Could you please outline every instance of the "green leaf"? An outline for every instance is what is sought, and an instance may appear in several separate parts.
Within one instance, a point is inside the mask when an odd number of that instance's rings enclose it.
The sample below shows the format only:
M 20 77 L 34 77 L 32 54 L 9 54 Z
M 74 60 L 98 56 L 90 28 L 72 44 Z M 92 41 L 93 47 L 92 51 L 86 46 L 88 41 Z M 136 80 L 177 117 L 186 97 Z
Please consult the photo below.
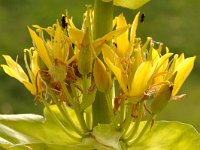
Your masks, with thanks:
M 45 117 L 37 115 L 32 114 L 10 115 L 0 115 L 0 150 L 66 150 L 70 149 L 75 150 L 87 150 L 91 149 L 104 150 L 122 150 L 121 146 L 126 146 L 119 142 L 122 135 L 122 131 L 117 131 L 113 125 L 109 124 L 100 124 L 93 128 L 93 132 L 89 133 L 88 137 L 83 138 L 81 142 L 74 140 L 65 133 L 52 119 L 50 115 L 46 109 L 44 112 Z M 198 132 L 190 125 L 185 124 L 177 122 L 171 122 L 161 121 L 159 122 L 155 122 L 154 126 L 136 143 L 135 143 L 130 147 L 124 149 L 133 150 L 188 150 L 200 150 L 200 136 Z M 51 109 L 70 131 L 75 134 L 63 117 L 59 112 L 56 106 L 51 106 Z M 67 107 L 67 110 L 75 123 L 79 126 L 77 119 L 75 114 L 71 108 Z M 141 122 L 141 126 L 139 127 L 139 131 L 141 131 L 143 126 L 144 126 L 145 122 Z
M 179 150 L 200 150 L 200 134 L 190 125 L 178 122 L 176 122 L 158 121 L 160 122 L 155 122 L 155 123 L 150 131 L 145 134 L 138 142 L 132 145 L 133 146 L 128 149 L 131 150 Z M 144 121 L 140 127 L 140 131 L 144 123 Z
M 145 4 L 151 0 L 114 0 L 114 5 L 123 7 L 131 9 L 137 9 L 144 5 Z
M 41 147 L 44 147 L 45 147 L 46 150 L 47 145 L 60 145 L 65 145 L 78 144 L 79 142 L 73 139 L 64 132 L 62 128 L 60 128 L 50 116 L 48 112 L 45 109 L 45 117 L 37 115 L 32 114 L 10 115 L 0 115 L 0 147 L 4 148 L 5 149 L 18 150 L 31 149 L 33 145 L 33 147 L 40 147 L 36 149 L 45 149 Z M 54 111 L 60 119 L 62 122 L 62 117 L 59 113 L 55 106 L 51 106 L 53 112 Z M 68 128 L 76 137 L 76 133 L 68 126 L 68 124 L 63 121 L 65 124 L 66 128 Z M 72 111 L 68 113 L 70 113 L 71 117 L 73 117 L 75 122 L 77 120 L 75 114 L 74 115 Z M 78 121 L 77 123 L 79 126 Z
M 103 145 L 119 150 L 121 150 L 121 148 L 119 140 L 121 137 L 123 133 L 120 131 L 116 131 L 115 127 L 113 126 L 115 125 L 107 124 L 100 124 L 94 128 L 93 131 L 93 135 L 94 135 L 96 140 Z
M 112 149 L 99 143 L 97 140 L 92 137 L 86 137 L 80 142 L 74 140 L 65 133 L 55 122 L 52 118 L 49 112 L 45 108 L 44 113 L 45 117 L 38 115 L 31 114 L 9 115 L 0 115 L 0 150 L 72 150 L 86 150 L 90 149 L 107 150 L 112 150 Z M 53 105 L 49 108 L 54 112 L 61 122 L 63 122 L 66 128 L 70 129 L 72 133 L 76 134 L 71 128 L 65 120 L 61 113 L 59 111 L 56 106 Z M 74 112 L 71 108 L 67 107 L 68 112 L 78 127 L 79 125 L 77 118 Z
M 104 2 L 111 2 L 113 0 L 101 0 Z

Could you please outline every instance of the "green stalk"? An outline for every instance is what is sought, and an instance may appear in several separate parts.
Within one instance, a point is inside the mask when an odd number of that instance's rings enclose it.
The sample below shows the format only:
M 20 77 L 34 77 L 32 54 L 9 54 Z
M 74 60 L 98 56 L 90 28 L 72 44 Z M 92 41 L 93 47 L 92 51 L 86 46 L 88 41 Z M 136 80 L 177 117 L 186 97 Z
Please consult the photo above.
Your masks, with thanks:
M 128 129 L 132 121 L 132 115 L 131 117 L 132 111 L 132 104 L 128 104 L 127 109 L 129 110 L 127 112 L 125 121 L 120 125 L 121 129 L 125 130 L 124 131 L 124 133 L 127 132 Z
M 93 125 L 92 120 L 92 108 L 90 105 L 90 107 L 86 109 L 89 109 L 85 111 L 85 118 L 86 124 L 90 132 L 92 129 L 92 123 Z
M 52 99 L 58 108 L 59 110 L 65 118 L 66 120 L 73 129 L 81 136 L 85 135 L 84 134 L 83 131 L 76 126 L 72 120 L 72 119 L 66 109 L 65 107 L 64 109 L 65 105 L 64 107 L 63 102 L 59 102 L 54 93 L 52 91 L 51 94 Z
M 44 105 L 48 111 L 51 116 L 54 120 L 63 130 L 68 136 L 77 141 L 81 141 L 81 139 L 77 137 L 70 133 L 72 132 L 68 130 L 58 118 L 54 112 L 53 112 L 49 106 L 49 104 L 45 101 L 47 100 L 41 99 Z
M 126 108 L 125 101 L 126 100 L 122 99 L 122 103 L 120 107 L 120 125 L 122 125 L 125 119 L 125 114 Z
M 147 121 L 141 132 L 139 134 L 136 139 L 133 140 L 132 138 L 130 141 L 129 140 L 127 144 L 129 145 L 127 146 L 132 146 L 133 144 L 138 142 L 145 133 L 146 133 L 147 129 L 149 129 L 149 127 L 152 121 L 156 116 L 152 114 Z
M 114 11 L 113 2 L 104 2 L 100 0 L 95 0 L 94 9 L 94 21 L 93 36 L 94 40 L 100 37 L 101 37 L 112 30 L 113 12 Z M 102 124 L 110 123 L 111 121 L 111 119 L 109 115 L 109 110 L 106 99 L 104 94 L 98 91 L 97 90 L 96 97 L 96 98 L 92 106 L 93 116 L 93 126 L 95 126 L 99 124 L 99 123 Z
M 60 82 L 61 84 L 61 86 L 64 92 L 68 98 L 69 102 L 71 103 L 74 108 L 75 112 L 81 126 L 84 131 L 85 132 L 89 131 L 88 130 L 84 119 L 83 112 L 81 112 L 80 105 L 75 101 L 73 99 L 68 91 L 68 90 L 65 85 L 64 81 Z
M 106 98 L 109 111 L 109 115 L 111 119 L 114 123 L 116 126 L 117 128 L 117 121 L 116 123 L 115 118 L 112 106 L 112 98 L 111 98 L 109 93 L 105 93 L 105 96 Z
M 139 104 L 139 108 L 138 117 L 136 119 L 133 127 L 129 132 L 124 135 L 124 139 L 126 139 L 126 141 L 130 141 L 128 140 L 133 139 L 137 132 L 139 128 L 140 123 L 142 118 L 143 112 L 143 107 L 144 101 L 143 101 Z

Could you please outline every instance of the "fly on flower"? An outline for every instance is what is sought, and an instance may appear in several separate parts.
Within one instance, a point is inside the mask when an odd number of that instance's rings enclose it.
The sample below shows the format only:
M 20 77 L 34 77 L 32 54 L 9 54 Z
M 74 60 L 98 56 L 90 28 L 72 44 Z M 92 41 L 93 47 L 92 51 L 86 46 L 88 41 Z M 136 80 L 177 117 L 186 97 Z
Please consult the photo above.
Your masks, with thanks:
M 67 28 L 68 24 L 66 21 L 66 16 L 64 15 L 62 15 L 61 22 L 61 24 L 63 28 Z

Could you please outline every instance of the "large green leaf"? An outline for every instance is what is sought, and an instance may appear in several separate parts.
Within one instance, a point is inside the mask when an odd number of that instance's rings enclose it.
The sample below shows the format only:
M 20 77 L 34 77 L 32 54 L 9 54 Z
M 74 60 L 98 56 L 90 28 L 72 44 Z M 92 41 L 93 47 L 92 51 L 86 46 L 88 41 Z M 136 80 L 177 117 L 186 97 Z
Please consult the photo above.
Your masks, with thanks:
M 107 124 L 101 124 L 97 126 L 93 129 L 93 135 L 94 135 L 96 140 L 103 145 L 107 145 L 106 146 L 111 148 L 114 149 L 114 148 L 118 150 L 121 150 L 120 142 L 119 141 L 123 133 L 122 131 L 116 131 L 115 127 L 113 126 L 115 125 Z
M 45 149 L 41 147 L 51 147 L 55 145 L 66 145 L 76 144 L 80 144 L 75 140 L 73 139 L 65 133 L 61 127 L 57 125 L 57 124 L 51 117 L 49 113 L 45 109 L 45 117 L 37 115 L 32 114 L 10 115 L 0 115 L 0 147 L 7 149 L 17 150 L 20 149 L 30 149 L 30 147 L 39 147 L 36 149 Z M 55 106 L 50 107 L 58 117 L 73 134 L 74 135 L 78 137 L 75 133 L 66 122 L 62 121 L 64 120 L 63 118 Z M 69 111 L 71 117 L 73 117 L 76 124 L 79 125 L 76 118 L 75 114 L 68 107 L 68 113 Z
M 114 5 L 127 8 L 132 9 L 137 9 L 141 7 L 145 4 L 151 0 L 113 0 L 113 3 Z M 111 2 L 112 0 L 101 0 L 104 2 Z
M 131 147 L 130 146 L 129 150 L 200 150 L 200 134 L 190 125 L 178 122 L 157 121 L 155 123 L 151 130 L 144 135 L 140 140 Z M 140 127 L 140 131 L 144 125 L 144 121 Z
M 0 150 L 66 150 L 70 149 L 75 150 L 87 150 L 91 149 L 104 150 L 113 150 L 115 149 L 120 150 L 121 148 L 119 140 L 122 134 L 120 131 L 115 131 L 114 126 L 109 124 L 101 125 L 94 127 L 93 131 L 89 136 L 85 138 L 80 142 L 74 140 L 63 131 L 52 119 L 49 113 L 45 109 L 45 117 L 37 115 L 32 114 L 10 115 L 0 115 Z M 125 149 L 131 150 L 172 150 L 200 150 L 200 135 L 192 126 L 177 122 L 167 122 L 163 121 L 161 122 L 156 122 L 150 131 L 145 134 L 138 142 L 132 145 L 133 146 Z M 51 109 L 72 133 L 76 135 L 74 131 L 68 126 L 67 122 L 65 122 L 63 116 L 59 112 L 56 106 L 52 106 Z M 73 111 L 69 108 L 67 108 L 70 115 L 78 126 L 79 126 L 77 119 Z M 139 130 L 141 130 L 145 122 L 142 122 Z
M 69 150 L 86 150 L 91 149 L 106 150 L 110 150 L 112 149 L 98 142 L 93 136 L 84 138 L 81 142 L 75 141 L 64 132 L 55 122 L 52 118 L 49 112 L 45 108 L 44 113 L 45 117 L 38 115 L 31 114 L 9 115 L 0 115 L 0 150 Z M 67 123 L 64 118 L 58 110 L 56 106 L 51 106 L 51 109 L 56 115 L 59 119 L 61 121 L 65 124 L 65 127 L 69 129 L 75 135 L 75 133 Z M 68 112 L 77 126 L 80 126 L 78 122 L 77 118 L 74 112 L 71 108 L 67 107 Z
M 114 1 L 114 5 L 123 7 L 131 9 L 137 9 L 141 7 L 145 4 L 151 0 L 114 0 L 113 3 Z

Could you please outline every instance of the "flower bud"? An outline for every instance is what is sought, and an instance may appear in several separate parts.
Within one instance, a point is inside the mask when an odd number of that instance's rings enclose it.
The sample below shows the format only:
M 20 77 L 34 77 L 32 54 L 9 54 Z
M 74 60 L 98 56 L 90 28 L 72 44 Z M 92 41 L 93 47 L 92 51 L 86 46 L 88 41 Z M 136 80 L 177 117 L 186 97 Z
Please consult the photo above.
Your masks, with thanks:
M 78 60 L 78 68 L 79 72 L 83 75 L 86 75 L 92 71 L 93 54 L 92 37 L 91 26 L 89 12 L 87 12 L 85 24 L 85 28 L 84 35 L 82 42 L 80 46 L 80 50 Z
M 154 114 L 158 114 L 159 113 L 165 108 L 172 96 L 172 92 L 174 88 L 174 85 L 171 84 L 174 83 L 175 77 L 176 79 L 177 72 L 175 73 L 168 79 L 169 83 L 170 84 L 166 84 L 162 85 L 156 94 L 151 104 L 151 109 Z
M 52 65 L 49 70 L 49 72 L 52 78 L 56 81 L 61 81 L 65 80 L 67 73 L 67 68 L 64 63 L 60 61 L 57 59 L 55 59 Z
M 162 85 L 158 92 L 154 98 L 151 104 L 151 109 L 154 114 L 158 114 L 159 113 L 165 108 L 168 103 L 169 99 L 170 100 L 173 88 L 173 86 L 171 85 Z
M 95 59 L 93 74 L 94 72 L 94 79 L 98 90 L 102 92 L 106 92 L 108 90 L 112 87 L 112 82 L 111 77 L 109 73 L 109 71 L 108 73 L 105 66 L 101 61 L 101 60 L 97 58 L 96 61 Z
M 82 46 L 79 53 L 78 62 L 78 68 L 79 72 L 83 75 L 85 75 L 91 72 L 92 70 L 92 47 L 90 42 L 88 41 L 90 40 L 88 36 L 89 36 L 88 32 L 86 30 L 86 35 L 84 37 Z

